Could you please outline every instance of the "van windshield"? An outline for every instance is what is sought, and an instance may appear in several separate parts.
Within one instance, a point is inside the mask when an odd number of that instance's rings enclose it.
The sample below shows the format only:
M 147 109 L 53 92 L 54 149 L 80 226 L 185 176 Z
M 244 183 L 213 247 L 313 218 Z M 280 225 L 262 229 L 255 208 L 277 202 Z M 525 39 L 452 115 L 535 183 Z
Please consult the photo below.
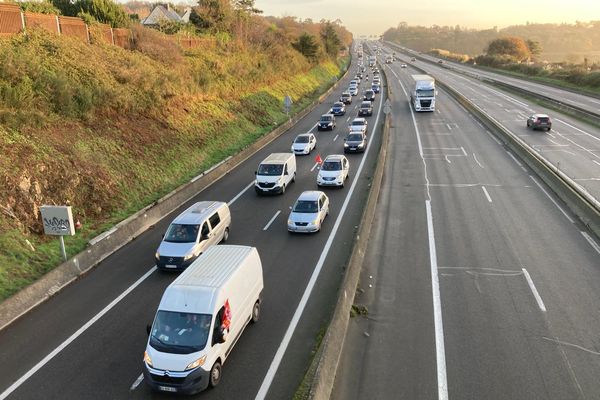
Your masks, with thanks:
M 197 314 L 181 312 L 175 312 L 159 310 L 157 314 L 151 331 L 150 344 L 153 348 L 161 352 L 180 354 L 188 354 L 200 351 L 205 348 L 208 338 L 212 317 L 210 314 Z
M 257 175 L 275 176 L 279 176 L 282 175 L 283 171 L 283 164 L 260 164 L 257 173 Z
M 175 224 L 171 224 L 164 238 L 164 242 L 181 243 L 191 243 L 195 242 L 198 236 L 199 225 L 191 225 Z

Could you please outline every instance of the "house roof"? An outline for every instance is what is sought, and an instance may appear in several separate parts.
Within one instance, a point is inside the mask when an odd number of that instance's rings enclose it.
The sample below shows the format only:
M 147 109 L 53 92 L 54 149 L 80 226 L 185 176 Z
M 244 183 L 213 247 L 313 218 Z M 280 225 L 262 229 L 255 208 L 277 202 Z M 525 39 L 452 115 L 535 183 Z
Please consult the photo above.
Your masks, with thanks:
M 161 5 L 157 5 L 152 11 L 149 16 L 142 20 L 142 25 L 158 25 L 161 20 L 173 21 L 174 22 L 186 22 L 173 10 L 168 7 Z M 188 20 L 189 22 L 189 15 Z

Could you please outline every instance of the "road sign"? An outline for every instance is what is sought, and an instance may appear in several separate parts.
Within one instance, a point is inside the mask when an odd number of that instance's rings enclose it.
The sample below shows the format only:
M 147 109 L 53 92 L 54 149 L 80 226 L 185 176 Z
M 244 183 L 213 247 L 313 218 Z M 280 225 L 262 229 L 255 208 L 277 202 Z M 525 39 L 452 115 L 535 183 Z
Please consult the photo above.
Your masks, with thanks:
M 61 252 L 65 261 L 67 261 L 67 257 L 64 242 L 63 236 L 68 235 L 75 235 L 75 225 L 73 221 L 72 210 L 70 206 L 60 206 L 42 205 L 40 209 L 44 230 L 45 234 L 59 236 Z
M 293 102 L 290 96 L 286 95 L 284 99 L 284 108 L 286 113 L 289 114 L 290 110 L 291 112 L 291 107 L 293 103 Z
M 389 99 L 388 98 L 384 104 L 384 108 L 383 111 L 385 115 L 387 115 L 391 113 L 391 103 Z

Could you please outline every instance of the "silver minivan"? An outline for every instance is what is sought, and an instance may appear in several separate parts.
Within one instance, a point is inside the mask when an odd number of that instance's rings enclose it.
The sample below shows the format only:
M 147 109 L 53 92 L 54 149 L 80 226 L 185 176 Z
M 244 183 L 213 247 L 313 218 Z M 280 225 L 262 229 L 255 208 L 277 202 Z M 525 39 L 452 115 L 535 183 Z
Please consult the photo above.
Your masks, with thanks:
M 194 204 L 173 220 L 163 238 L 155 255 L 156 262 L 158 269 L 170 270 L 185 269 L 201 254 L 209 247 L 217 244 L 228 239 L 231 222 L 231 215 L 227 202 L 203 201 Z

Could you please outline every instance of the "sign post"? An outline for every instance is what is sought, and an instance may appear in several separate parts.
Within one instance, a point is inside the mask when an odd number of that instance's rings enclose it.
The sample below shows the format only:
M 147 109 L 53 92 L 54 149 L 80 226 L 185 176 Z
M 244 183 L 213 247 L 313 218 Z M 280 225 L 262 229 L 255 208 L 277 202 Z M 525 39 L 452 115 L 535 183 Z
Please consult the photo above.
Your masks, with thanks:
M 286 95 L 284 99 L 284 108 L 286 113 L 289 119 L 289 114 L 291 110 L 291 105 L 292 107 L 293 102 L 290 96 L 288 95 Z
M 65 261 L 67 261 L 66 249 L 65 248 L 63 236 L 68 235 L 75 235 L 75 229 L 71 206 L 57 206 L 45 205 L 40 208 L 42 220 L 44 228 L 44 233 L 47 235 L 59 236 L 61 252 Z
M 391 103 L 389 99 L 389 97 L 384 104 L 384 108 L 383 111 L 385 115 L 387 115 L 391 113 Z

